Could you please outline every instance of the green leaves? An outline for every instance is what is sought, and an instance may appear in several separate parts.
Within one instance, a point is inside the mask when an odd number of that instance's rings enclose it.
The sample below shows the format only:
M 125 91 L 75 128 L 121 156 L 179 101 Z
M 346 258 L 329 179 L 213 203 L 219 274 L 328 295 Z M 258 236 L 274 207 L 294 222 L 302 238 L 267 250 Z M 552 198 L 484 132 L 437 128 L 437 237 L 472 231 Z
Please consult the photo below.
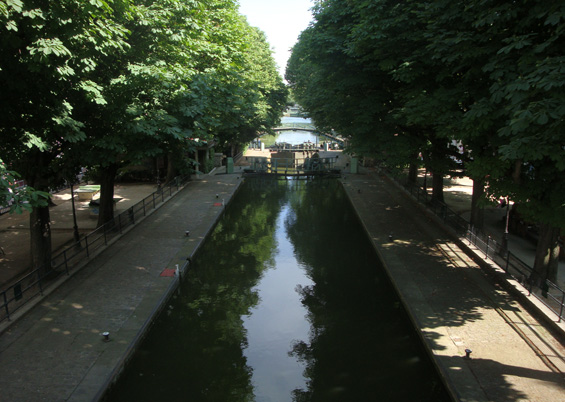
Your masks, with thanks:
M 40 206 L 47 206 L 47 202 L 50 196 L 47 192 L 38 191 L 28 186 L 20 179 L 20 175 L 16 172 L 7 169 L 3 161 L 0 158 L 0 208 L 10 207 L 10 213 L 22 214 L 23 210 L 30 211 L 35 207 Z
M 461 141 L 473 159 L 466 164 L 481 179 L 489 174 L 488 192 L 511 197 L 533 211 L 556 207 L 550 202 L 565 185 L 563 170 L 565 155 L 563 137 L 565 117 L 565 58 L 563 54 L 565 10 L 558 2 L 549 3 L 539 0 L 509 3 L 474 0 L 455 2 L 449 0 L 408 2 L 328 0 L 315 4 L 315 24 L 303 32 L 293 51 L 287 70 L 287 78 L 298 101 L 310 114 L 319 126 L 331 128 L 350 137 L 351 150 L 392 163 L 399 163 L 394 157 L 422 153 L 427 164 L 433 152 L 436 166 L 449 155 L 447 144 L 453 139 Z M 565 212 L 557 208 L 555 221 L 565 227 Z M 514 165 L 529 166 L 515 175 Z M 408 137 L 408 141 L 390 141 Z M 399 165 L 409 163 L 405 158 Z

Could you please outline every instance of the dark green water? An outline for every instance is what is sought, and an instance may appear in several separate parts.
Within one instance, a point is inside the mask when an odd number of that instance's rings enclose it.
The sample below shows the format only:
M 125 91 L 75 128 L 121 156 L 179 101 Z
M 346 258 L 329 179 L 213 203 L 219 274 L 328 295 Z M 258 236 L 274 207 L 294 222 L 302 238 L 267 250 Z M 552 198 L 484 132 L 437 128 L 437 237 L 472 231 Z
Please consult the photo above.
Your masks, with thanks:
M 196 256 L 179 291 L 160 316 L 133 359 L 107 397 L 109 401 L 390 401 L 449 401 L 448 397 L 384 272 L 340 185 L 336 180 L 299 181 L 247 179 L 213 233 Z

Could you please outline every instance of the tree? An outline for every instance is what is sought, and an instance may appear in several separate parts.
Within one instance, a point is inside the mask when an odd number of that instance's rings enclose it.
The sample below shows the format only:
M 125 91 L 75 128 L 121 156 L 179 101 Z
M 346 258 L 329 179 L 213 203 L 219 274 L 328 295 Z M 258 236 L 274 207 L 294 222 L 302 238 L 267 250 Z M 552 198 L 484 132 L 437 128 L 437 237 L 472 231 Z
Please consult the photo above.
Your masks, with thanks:
M 495 198 L 508 197 L 518 203 L 522 215 L 540 224 L 540 236 L 534 274 L 536 281 L 555 277 L 558 249 L 558 234 L 565 226 L 562 196 L 564 189 L 563 96 L 562 54 L 564 17 L 560 4 L 548 4 L 538 1 L 504 3 L 479 0 L 465 2 L 435 1 L 400 2 L 384 0 L 357 2 L 329 0 L 316 2 L 315 23 L 304 31 L 293 51 L 287 70 L 287 78 L 299 102 L 305 107 L 320 126 L 339 128 L 350 137 L 351 150 L 380 157 L 390 165 L 411 163 L 420 152 L 425 166 L 434 173 L 434 197 L 441 200 L 442 176 L 455 168 L 453 158 L 463 158 L 468 174 L 474 179 L 473 224 L 480 225 L 480 204 Z M 460 141 L 466 153 L 461 155 L 449 144 Z
M 479 2 L 473 1 L 457 7 L 451 2 L 442 11 L 443 16 L 459 14 L 458 22 L 451 24 L 451 30 L 443 29 L 444 35 L 435 44 L 443 48 L 443 60 L 449 56 L 460 72 L 474 79 L 467 84 L 470 101 L 462 118 L 461 137 L 471 145 L 473 160 L 468 169 L 478 177 L 483 177 L 488 185 L 486 195 L 491 198 L 508 197 L 518 204 L 520 213 L 531 222 L 538 222 L 540 230 L 533 277 L 534 282 L 540 283 L 547 279 L 556 280 L 559 231 L 565 227 L 565 212 L 562 199 L 564 188 L 563 172 L 565 165 L 564 145 L 561 133 L 563 129 L 563 88 L 565 81 L 559 71 L 563 58 L 560 48 L 564 40 L 562 31 L 564 14 L 558 4 L 549 5 L 540 1 L 512 3 Z
M 251 28 L 239 14 L 235 1 L 217 0 L 184 1 L 178 0 L 93 0 L 86 3 L 75 0 L 64 0 L 50 4 L 37 0 L 2 0 L 0 4 L 0 50 L 5 56 L 0 63 L 0 80 L 4 84 L 0 104 L 5 112 L 0 117 L 0 130 L 3 137 L 0 153 L 36 189 L 47 191 L 54 179 L 63 180 L 62 165 L 66 173 L 83 165 L 97 171 L 101 186 L 99 226 L 113 219 L 113 191 L 116 172 L 124 164 L 167 155 L 185 171 L 192 162 L 186 155 L 194 149 L 195 140 L 221 139 L 225 143 L 241 143 L 275 123 L 283 108 L 286 90 L 276 72 L 264 35 Z M 33 208 L 31 221 L 33 267 L 49 266 L 51 249 L 48 207 Z
M 186 155 L 194 149 L 195 141 L 218 141 L 221 145 L 246 143 L 264 128 L 275 124 L 282 111 L 286 92 L 279 77 L 272 79 L 272 71 L 276 72 L 270 52 L 264 54 L 264 49 L 268 47 L 263 36 L 248 26 L 239 14 L 233 1 L 205 1 L 190 3 L 177 0 L 139 2 L 131 20 L 126 23 L 131 32 L 128 41 L 130 48 L 123 57 L 111 57 L 106 62 L 103 91 L 106 102 L 102 104 L 87 104 L 83 113 L 87 121 L 85 131 L 88 135 L 89 163 L 101 172 L 101 202 L 98 226 L 113 219 L 113 187 L 115 174 L 120 164 L 166 155 Z M 188 157 L 173 159 L 181 163 Z
M 67 0 L 56 2 L 5 0 L 0 2 L 0 50 L 3 56 L 0 62 L 0 79 L 3 89 L 0 96 L 0 105 L 3 111 L 0 117 L 0 130 L 3 140 L 0 146 L 0 155 L 20 172 L 29 185 L 41 191 L 48 191 L 51 177 L 56 176 L 51 164 L 59 157 L 62 144 L 84 140 L 83 123 L 75 118 L 73 100 L 78 92 L 87 98 L 98 99 L 98 88 L 88 77 L 97 67 L 97 61 L 101 55 L 123 51 L 125 30 L 113 21 L 114 14 L 127 13 L 128 0 L 116 0 L 112 2 L 113 9 L 104 1 L 91 1 L 86 3 L 76 0 Z M 47 206 L 37 205 L 30 214 L 31 256 L 33 267 L 50 266 L 51 255 L 49 210 Z
M 431 61 L 418 50 L 425 46 L 425 37 L 421 34 L 424 24 L 415 15 L 408 5 L 400 5 L 395 2 L 380 1 L 350 4 L 342 1 L 319 2 L 314 14 L 316 23 L 303 33 L 293 51 L 287 70 L 287 77 L 299 101 L 308 111 L 318 126 L 334 129 L 349 137 L 350 151 L 363 155 L 375 157 L 390 167 L 404 167 L 408 164 L 416 165 L 420 153 L 423 157 L 423 161 L 434 174 L 434 197 L 442 199 L 443 175 L 455 165 L 449 157 L 453 152 L 448 145 L 451 141 L 438 128 L 436 104 L 429 102 L 430 93 L 441 93 L 439 85 L 432 76 Z

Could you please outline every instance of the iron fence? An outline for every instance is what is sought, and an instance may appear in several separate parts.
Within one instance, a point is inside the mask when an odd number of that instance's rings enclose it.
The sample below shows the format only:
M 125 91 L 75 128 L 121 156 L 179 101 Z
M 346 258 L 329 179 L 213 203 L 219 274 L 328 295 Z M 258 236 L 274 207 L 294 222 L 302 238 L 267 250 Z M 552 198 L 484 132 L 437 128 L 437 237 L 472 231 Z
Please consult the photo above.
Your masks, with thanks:
M 444 203 L 434 199 L 422 188 L 414 184 L 408 182 L 403 185 L 409 193 L 419 202 L 423 204 L 457 233 L 459 237 L 464 238 L 484 254 L 485 259 L 490 259 L 500 267 L 506 274 L 522 284 L 531 294 L 557 315 L 559 321 L 565 318 L 565 291 L 551 281 L 540 277 L 538 273 L 531 267 L 490 236 L 470 225 L 466 220 L 452 210 Z
M 62 275 L 68 275 L 77 268 L 80 262 L 91 256 L 114 239 L 118 237 L 128 228 L 134 225 L 150 211 L 157 208 L 167 198 L 180 190 L 188 182 L 188 177 L 176 177 L 170 184 L 157 190 L 123 212 L 118 215 L 112 220 L 83 237 L 78 241 L 58 252 L 52 257 L 50 266 L 42 266 L 34 270 L 16 282 L 0 292 L 0 321 L 9 320 L 14 313 L 54 284 Z

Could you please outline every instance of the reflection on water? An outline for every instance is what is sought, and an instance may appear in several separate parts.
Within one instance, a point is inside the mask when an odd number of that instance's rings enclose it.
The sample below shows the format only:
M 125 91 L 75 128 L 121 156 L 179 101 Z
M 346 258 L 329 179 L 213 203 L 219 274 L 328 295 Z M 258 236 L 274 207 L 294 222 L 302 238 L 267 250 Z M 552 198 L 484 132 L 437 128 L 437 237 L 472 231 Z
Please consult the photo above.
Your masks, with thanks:
M 304 318 L 308 312 L 301 302 L 300 295 L 294 290 L 298 286 L 308 286 L 313 283 L 304 273 L 304 267 L 298 264 L 293 253 L 293 247 L 285 233 L 284 221 L 289 212 L 289 206 L 285 205 L 280 213 L 275 234 L 277 251 L 274 257 L 275 269 L 265 271 L 257 288 L 261 302 L 252 309 L 251 313 L 244 321 L 248 339 L 248 348 L 244 351 L 248 363 L 253 369 L 253 383 L 255 387 L 255 395 L 258 401 L 267 400 L 280 395 L 290 395 L 294 389 L 304 387 L 303 366 L 293 357 L 289 355 L 289 344 L 298 339 L 307 339 L 310 326 Z
M 369 242 L 337 180 L 295 181 L 251 179 L 245 182 L 212 235 L 196 257 L 179 291 L 159 318 L 108 398 L 114 401 L 371 401 L 448 401 L 444 390 L 410 326 Z
M 318 144 L 318 136 L 310 132 L 306 131 L 297 130 L 295 131 L 281 131 L 275 138 L 275 143 L 286 143 L 294 145 L 302 144 L 308 142 L 315 144 Z M 323 137 L 323 141 L 324 139 L 327 137 Z

